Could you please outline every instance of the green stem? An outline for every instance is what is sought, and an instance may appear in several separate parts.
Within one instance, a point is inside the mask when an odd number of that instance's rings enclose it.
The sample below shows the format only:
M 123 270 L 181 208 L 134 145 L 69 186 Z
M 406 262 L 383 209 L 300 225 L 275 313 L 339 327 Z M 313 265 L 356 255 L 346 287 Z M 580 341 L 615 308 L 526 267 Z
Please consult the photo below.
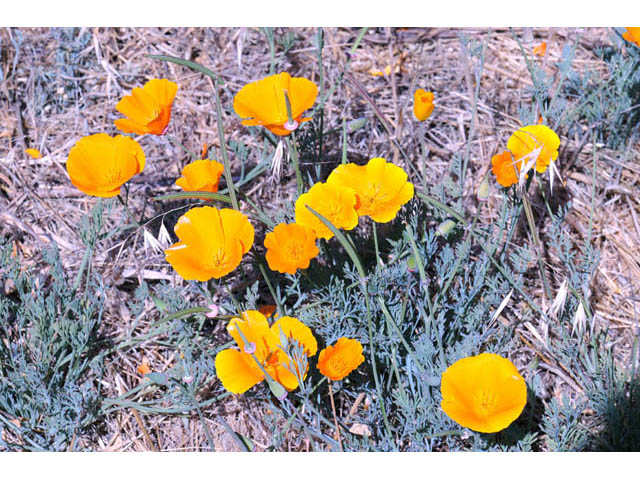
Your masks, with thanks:
M 528 197 L 527 192 L 523 192 L 522 198 L 525 214 L 532 236 L 540 273 L 543 283 L 545 294 L 549 301 L 553 298 L 549 284 L 546 275 L 546 271 L 542 254 L 543 251 L 536 227 L 530 203 Z

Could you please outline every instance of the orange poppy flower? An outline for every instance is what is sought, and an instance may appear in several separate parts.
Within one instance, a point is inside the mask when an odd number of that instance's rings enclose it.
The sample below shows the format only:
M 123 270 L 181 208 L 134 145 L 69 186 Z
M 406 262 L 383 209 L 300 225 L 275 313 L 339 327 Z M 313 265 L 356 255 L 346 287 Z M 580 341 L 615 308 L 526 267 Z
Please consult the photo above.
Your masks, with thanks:
M 477 356 L 464 358 L 454 363 L 443 373 L 441 378 L 442 408 L 449 417 L 464 427 L 483 433 L 492 433 L 505 429 L 520 416 L 527 402 L 527 388 L 524 380 L 512 362 L 496 354 L 484 353 Z
M 290 317 L 280 317 L 270 328 L 265 316 L 256 310 L 242 312 L 242 318 L 232 318 L 226 329 L 236 342 L 240 350 L 226 349 L 218 353 L 215 360 L 216 373 L 225 388 L 232 393 L 241 394 L 265 379 L 263 369 L 276 381 L 290 391 L 298 387 L 298 376 L 305 377 L 307 365 L 299 365 L 300 361 L 294 362 L 285 351 L 281 341 L 281 333 L 291 342 L 303 348 L 304 354 L 308 357 L 315 355 L 317 351 L 317 342 L 310 329 L 296 318 Z
M 116 127 L 126 133 L 163 135 L 167 130 L 171 115 L 172 104 L 178 88 L 177 84 L 165 79 L 151 79 L 142 88 L 138 87 L 133 89 L 131 95 L 123 97 L 116 106 L 117 110 L 127 118 L 118 119 L 114 122 Z
M 83 192 L 89 195 L 103 197 L 113 197 L 119 194 L 121 186 L 134 176 L 142 171 L 145 165 L 145 155 L 140 145 L 134 139 L 120 135 L 112 137 L 104 133 L 100 133 L 81 138 L 70 150 L 66 164 L 67 170 L 73 185 Z
M 318 360 L 317 368 L 323 375 L 334 381 L 338 381 L 343 379 L 359 366 L 365 360 L 362 354 L 363 348 L 360 342 L 354 339 L 343 337 L 337 340 L 335 346 L 329 346 L 321 351 Z
M 25 151 L 30 157 L 34 159 L 38 159 L 42 157 L 41 153 L 39 150 L 31 148 L 27 148 Z
M 394 219 L 401 206 L 408 202 L 414 196 L 414 189 L 413 184 L 407 181 L 408 176 L 403 169 L 391 163 L 387 163 L 384 158 L 373 158 L 363 167 L 352 163 L 338 166 L 329 176 L 326 183 L 353 189 L 356 195 L 357 200 L 355 208 L 359 216 L 369 216 L 376 222 L 385 223 Z
M 522 162 L 523 161 L 515 162 L 513 156 L 508 150 L 502 152 L 495 155 L 491 158 L 492 168 L 492 172 L 496 177 L 497 182 L 504 187 L 509 187 L 518 182 L 519 177 L 518 177 Z
M 507 143 L 507 147 L 514 156 L 515 161 L 524 160 L 525 164 L 521 168 L 532 160 L 529 158 L 524 159 L 538 149 L 542 148 L 535 161 L 535 168 L 538 173 L 544 173 L 551 161 L 555 161 L 558 155 L 558 149 L 560 144 L 560 140 L 557 134 L 550 128 L 544 125 L 529 125 L 519 129 L 512 134 Z
M 276 225 L 273 231 L 269 233 L 265 236 L 264 245 L 267 248 L 266 257 L 270 269 L 276 271 L 283 273 L 295 274 L 298 268 L 305 269 L 309 267 L 310 260 L 320 254 L 316 244 L 316 237 L 312 230 L 294 223 L 292 224 L 281 224 Z
M 148 359 L 146 356 L 142 358 L 142 362 L 141 363 L 137 368 L 137 372 L 141 375 L 145 375 L 152 372 L 150 368 Z
M 545 55 L 547 47 L 547 43 L 545 42 L 541 42 L 541 43 L 537 45 L 532 49 L 532 53 L 537 56 L 541 57 Z
M 352 230 L 358 223 L 358 215 L 355 209 L 356 201 L 355 192 L 351 188 L 325 183 L 315 183 L 308 192 L 301 195 L 295 203 L 295 218 L 297 224 L 312 229 L 318 238 L 330 239 L 334 236 L 330 229 L 306 207 L 307 205 L 330 221 L 337 228 L 342 228 L 346 230 Z
M 281 136 L 287 136 L 301 123 L 308 121 L 311 117 L 302 117 L 304 111 L 312 107 L 318 94 L 318 87 L 308 79 L 291 77 L 287 72 L 279 73 L 246 85 L 235 95 L 233 106 L 235 112 L 243 119 L 242 124 L 248 126 L 262 125 L 275 134 Z M 292 117 L 295 125 L 288 125 L 289 121 L 285 98 L 287 94 L 290 104 Z
M 432 113 L 434 109 L 433 101 L 434 99 L 434 95 L 432 92 L 428 92 L 422 89 L 417 89 L 414 94 L 414 104 L 413 111 L 415 116 L 419 121 L 423 121 L 427 119 Z
M 176 234 L 180 240 L 165 251 L 166 259 L 181 277 L 187 280 L 207 281 L 212 278 L 220 278 L 234 270 L 240 263 L 243 255 L 247 253 L 253 244 L 254 238 L 254 229 L 246 216 L 238 211 L 230 209 L 219 209 L 209 206 L 193 208 L 180 217 L 174 228 Z
M 640 27 L 626 27 L 626 32 L 623 33 L 622 36 L 624 39 L 635 44 L 639 47 L 640 47 Z
M 219 181 L 224 169 L 222 164 L 214 160 L 201 159 L 191 162 L 182 169 L 181 176 L 175 183 L 185 191 L 205 191 L 214 193 L 218 191 Z

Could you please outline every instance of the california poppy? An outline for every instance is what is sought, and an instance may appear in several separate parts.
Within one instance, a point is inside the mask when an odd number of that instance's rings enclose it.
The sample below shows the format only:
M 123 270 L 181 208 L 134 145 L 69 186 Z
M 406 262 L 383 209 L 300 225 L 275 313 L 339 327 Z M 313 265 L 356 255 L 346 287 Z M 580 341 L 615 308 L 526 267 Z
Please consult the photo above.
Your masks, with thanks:
M 422 121 L 426 120 L 432 113 L 434 109 L 433 101 L 434 99 L 434 95 L 432 92 L 428 92 L 422 89 L 417 89 L 414 93 L 414 104 L 413 111 L 415 116 L 417 120 Z
M 38 159 L 42 157 L 42 155 L 40 151 L 36 149 L 32 148 L 27 148 L 25 151 L 30 157 L 34 159 Z
M 560 144 L 560 140 L 557 134 L 550 127 L 543 125 L 529 125 L 519 129 L 512 134 L 507 143 L 507 147 L 511 152 L 516 162 L 522 160 L 526 163 L 520 167 L 528 170 L 527 165 L 533 158 L 527 158 L 539 149 L 540 149 L 535 160 L 535 168 L 538 173 L 544 173 L 549 165 L 551 161 L 555 161 L 558 155 L 558 149 Z
M 495 155 L 491 158 L 492 168 L 492 172 L 496 177 L 497 182 L 504 187 L 509 187 L 518 182 L 519 177 L 518 177 L 522 162 L 523 161 L 516 162 L 513 157 L 510 151 L 506 150 Z
M 633 43 L 639 47 L 640 47 L 640 27 L 626 27 L 626 31 L 622 35 L 623 38 L 628 41 Z
M 376 222 L 385 223 L 394 219 L 401 206 L 409 201 L 414 196 L 414 189 L 413 184 L 407 181 L 408 177 L 403 169 L 391 163 L 387 163 L 384 158 L 373 158 L 363 167 L 352 163 L 338 166 L 329 176 L 326 183 L 353 189 L 356 195 L 357 200 L 355 208 L 359 216 L 369 215 Z
M 278 271 L 284 273 L 295 274 L 298 269 L 305 269 L 309 267 L 310 260 L 319 254 L 319 251 L 316 244 L 316 237 L 312 230 L 294 223 L 292 224 L 285 224 L 281 223 L 276 226 L 273 231 L 269 233 L 265 236 L 264 245 L 267 249 L 266 255 L 266 259 L 271 270 Z
M 117 119 L 114 123 L 117 128 L 126 133 L 163 135 L 167 130 L 171 115 L 172 104 L 178 88 L 177 84 L 166 79 L 151 79 L 142 88 L 138 87 L 133 89 L 131 95 L 123 97 L 116 106 L 117 110 L 128 118 Z
M 487 433 L 497 432 L 506 428 L 519 417 L 527 402 L 527 388 L 524 380 L 512 362 L 505 358 L 491 353 L 484 353 L 479 355 L 461 359 L 454 363 L 443 373 L 441 378 L 442 408 L 449 417 L 464 427 L 480 432 Z
M 179 218 L 174 230 L 180 241 L 165 250 L 166 259 L 181 277 L 187 280 L 207 281 L 212 278 L 220 278 L 234 270 L 240 263 L 243 255 L 247 253 L 253 244 L 254 238 L 254 229 L 246 216 L 238 211 L 230 209 L 219 209 L 209 206 L 193 208 Z
M 289 342 L 301 348 L 306 358 L 315 355 L 317 351 L 317 342 L 310 329 L 295 317 L 280 317 L 270 328 L 265 316 L 256 310 L 242 312 L 241 318 L 232 318 L 227 327 L 227 331 L 234 339 L 240 350 L 229 348 L 218 353 L 215 360 L 216 373 L 226 390 L 238 394 L 243 393 L 266 378 L 263 369 L 276 381 L 290 391 L 298 387 L 298 377 L 303 377 L 306 373 L 306 365 L 299 365 L 289 357 L 282 344 L 282 335 Z
M 340 381 L 364 362 L 363 348 L 360 342 L 354 339 L 343 337 L 337 340 L 335 345 L 327 347 L 320 352 L 317 365 L 318 370 L 325 376 L 334 381 Z
M 354 190 L 350 188 L 327 183 L 315 183 L 310 190 L 299 197 L 295 204 L 295 218 L 298 225 L 307 227 L 314 231 L 315 235 L 319 238 L 329 239 L 333 237 L 331 230 L 307 208 L 307 205 L 330 221 L 337 228 L 352 230 L 358 223 L 358 215 L 355 209 L 356 197 Z
M 86 194 L 101 197 L 112 197 L 119 194 L 121 186 L 134 176 L 142 171 L 145 165 L 145 155 L 139 144 L 131 138 L 120 135 L 112 137 L 104 133 L 100 133 L 81 138 L 70 150 L 66 164 L 67 170 L 73 185 Z
M 182 169 L 181 176 L 175 183 L 185 191 L 204 191 L 214 193 L 218 191 L 219 181 L 224 169 L 222 164 L 214 160 L 201 159 L 191 162 Z
M 288 73 L 284 72 L 279 74 L 273 75 L 246 85 L 235 95 L 233 106 L 234 110 L 242 119 L 242 124 L 248 126 L 262 125 L 275 134 L 281 136 L 287 136 L 301 123 L 308 121 L 311 117 L 302 117 L 304 111 L 312 107 L 315 101 L 318 91 L 317 86 L 311 81 L 305 78 L 291 77 Z M 285 93 L 290 101 L 292 119 L 294 123 L 290 126 L 286 103 Z

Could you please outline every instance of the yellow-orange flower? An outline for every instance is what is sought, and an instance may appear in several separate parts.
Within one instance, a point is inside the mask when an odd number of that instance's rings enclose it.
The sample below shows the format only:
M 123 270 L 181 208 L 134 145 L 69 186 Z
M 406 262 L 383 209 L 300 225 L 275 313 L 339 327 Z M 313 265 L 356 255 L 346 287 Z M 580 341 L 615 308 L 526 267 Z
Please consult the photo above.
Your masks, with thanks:
M 532 49 L 532 53 L 537 56 L 541 57 L 545 55 L 547 47 L 547 43 L 545 42 L 541 42 L 541 43 L 537 45 Z
M 330 229 L 306 207 L 307 205 L 327 219 L 337 228 L 348 230 L 354 229 L 358 222 L 358 215 L 355 209 L 356 201 L 355 192 L 351 188 L 325 183 L 315 183 L 308 192 L 301 195 L 295 203 L 295 218 L 297 224 L 312 229 L 318 238 L 330 239 L 334 236 Z
M 151 79 L 142 88 L 138 87 L 133 89 L 131 95 L 123 97 L 116 106 L 117 110 L 127 118 L 118 119 L 114 122 L 116 127 L 126 133 L 163 135 L 166 131 L 170 120 L 172 104 L 178 88 L 177 84 L 165 79 Z
M 626 32 L 623 33 L 622 36 L 624 39 L 635 44 L 639 47 L 640 47 L 640 27 L 626 27 Z
M 527 388 L 524 380 L 512 362 L 496 354 L 484 353 L 477 356 L 464 358 L 454 363 L 443 373 L 441 378 L 442 408 L 449 417 L 464 427 L 480 432 L 487 433 L 497 432 L 506 428 L 519 417 L 527 402 Z
M 422 89 L 417 89 L 414 94 L 414 102 L 413 111 L 415 116 L 419 121 L 423 121 L 427 119 L 432 113 L 434 109 L 433 101 L 434 99 L 434 95 L 432 92 L 428 92 Z
M 329 346 L 321 351 L 318 360 L 317 368 L 323 375 L 334 381 L 340 381 L 364 362 L 364 357 L 362 354 L 363 348 L 359 341 L 343 337 L 337 340 L 335 346 Z
M 385 223 L 394 219 L 401 206 L 408 202 L 414 196 L 414 189 L 413 184 L 407 181 L 408 176 L 403 169 L 391 163 L 387 163 L 384 158 L 373 158 L 363 167 L 352 163 L 338 166 L 329 176 L 326 183 L 353 189 L 357 200 L 355 208 L 359 216 L 369 216 L 376 222 Z
M 271 318 L 273 315 L 275 319 L 278 315 L 277 310 L 277 306 L 273 304 L 268 304 L 262 306 L 258 308 L 258 311 L 263 314 L 266 318 Z
M 281 332 L 292 343 L 296 342 L 298 346 L 303 348 L 304 354 L 308 357 L 315 355 L 317 351 L 317 342 L 310 329 L 295 317 L 280 317 L 270 328 L 265 316 L 256 310 L 242 312 L 242 318 L 232 318 L 227 327 L 228 332 L 234 339 L 241 350 L 225 349 L 218 353 L 215 360 L 216 374 L 228 391 L 238 394 L 243 393 L 263 380 L 265 376 L 260 366 L 276 381 L 290 391 L 298 387 L 298 376 L 304 377 L 306 370 L 300 373 L 300 368 L 306 368 L 308 365 L 300 365 L 292 360 L 281 343 Z
M 287 72 L 279 73 L 246 85 L 235 95 L 233 106 L 236 114 L 243 118 L 242 124 L 248 126 L 262 125 L 275 134 L 281 136 L 289 135 L 298 125 L 311 119 L 310 117 L 302 117 L 304 111 L 312 107 L 315 101 L 318 91 L 317 86 L 310 80 L 303 78 L 291 77 Z M 288 124 L 289 119 L 286 104 L 285 93 L 290 102 L 293 125 Z
M 551 161 L 555 161 L 558 155 L 558 149 L 560 144 L 560 140 L 557 134 L 550 128 L 544 125 L 529 125 L 519 129 L 512 134 L 507 143 L 507 147 L 513 155 L 516 163 L 536 150 L 542 148 L 535 161 L 535 168 L 538 173 L 544 173 Z M 530 162 L 532 158 L 525 158 L 523 167 Z
M 492 168 L 492 172 L 496 177 L 497 182 L 504 187 L 509 187 L 517 183 L 519 178 L 518 175 L 521 167 L 522 161 L 516 162 L 514 159 L 512 153 L 506 150 L 491 157 Z
M 222 164 L 214 160 L 201 159 L 191 162 L 182 169 L 181 176 L 175 183 L 185 191 L 205 191 L 214 193 L 218 191 L 219 181 L 224 169 Z
M 264 245 L 267 248 L 266 259 L 271 270 L 277 271 L 283 273 L 295 274 L 298 268 L 305 269 L 309 267 L 310 260 L 319 254 L 319 251 L 316 244 L 316 237 L 312 230 L 294 223 L 292 224 L 281 224 L 276 225 L 273 231 L 269 233 L 265 236 Z
M 67 170 L 73 185 L 83 192 L 89 195 L 103 197 L 112 197 L 119 194 L 121 186 L 134 176 L 142 171 L 145 165 L 145 155 L 139 144 L 131 138 L 120 135 L 112 137 L 104 133 L 100 133 L 81 138 L 70 150 L 66 164 Z
M 38 159 L 42 157 L 41 153 L 39 150 L 31 148 L 27 148 L 25 151 L 30 157 L 34 159 Z
M 179 218 L 174 230 L 180 241 L 165 250 L 166 259 L 181 277 L 187 280 L 207 281 L 212 278 L 219 278 L 233 271 L 240 263 L 243 255 L 247 253 L 253 244 L 254 238 L 254 229 L 245 215 L 238 211 L 230 209 L 219 209 L 209 206 L 193 208 Z

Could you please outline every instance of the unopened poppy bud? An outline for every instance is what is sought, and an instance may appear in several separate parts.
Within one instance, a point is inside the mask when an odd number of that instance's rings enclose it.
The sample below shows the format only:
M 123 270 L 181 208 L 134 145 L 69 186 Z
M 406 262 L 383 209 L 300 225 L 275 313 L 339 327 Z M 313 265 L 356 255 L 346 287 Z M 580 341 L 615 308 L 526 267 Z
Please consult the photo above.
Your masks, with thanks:
M 449 219 L 447 219 L 439 224 L 436 230 L 436 235 L 439 236 L 446 236 L 452 231 L 456 224 L 453 220 Z
M 481 183 L 480 184 L 477 190 L 477 198 L 478 200 L 483 202 L 487 200 L 489 196 L 489 182 L 488 177 L 485 177 Z
M 355 119 L 349 122 L 347 127 L 350 134 L 364 127 L 367 123 L 367 119 L 364 117 L 356 119 Z
M 279 383 L 267 377 L 266 379 L 270 389 L 272 393 L 277 399 L 282 401 L 286 398 L 287 392 L 283 386 Z
M 416 260 L 414 256 L 410 256 L 408 260 L 407 261 L 407 268 L 409 272 L 414 273 L 416 272 L 417 268 L 417 264 Z

